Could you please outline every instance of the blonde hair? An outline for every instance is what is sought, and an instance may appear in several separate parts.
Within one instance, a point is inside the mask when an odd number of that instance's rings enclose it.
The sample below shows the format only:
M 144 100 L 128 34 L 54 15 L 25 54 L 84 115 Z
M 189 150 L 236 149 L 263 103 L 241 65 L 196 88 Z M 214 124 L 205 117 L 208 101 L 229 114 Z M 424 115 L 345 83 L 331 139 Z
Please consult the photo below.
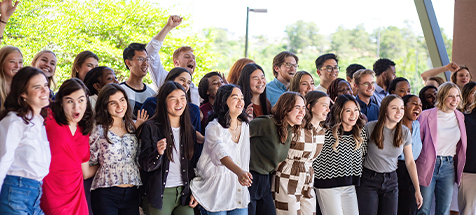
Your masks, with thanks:
M 44 54 L 46 53 L 50 53 L 51 54 L 57 58 L 55 53 L 53 51 L 47 50 L 43 50 L 37 53 L 36 53 L 32 60 L 31 65 L 31 66 L 35 67 L 34 66 L 39 58 Z M 57 66 L 55 65 L 52 76 L 48 77 L 47 76 L 48 85 L 50 89 L 53 88 L 53 89 L 56 88 L 56 82 L 54 78 Z
M 360 84 L 360 80 L 363 75 L 367 75 L 368 74 L 373 76 L 374 78 L 375 76 L 375 72 L 373 70 L 367 69 L 361 69 L 357 70 L 353 75 L 353 78 L 356 84 Z
M 21 54 L 23 59 L 23 56 L 19 48 L 12 46 L 7 45 L 7 46 L 2 47 L 0 50 L 0 85 L 1 83 L 0 90 L 0 101 L 1 105 L 0 106 L 0 110 L 3 110 L 3 105 L 7 96 L 7 91 L 8 93 L 9 89 L 7 89 L 6 76 L 4 69 L 5 62 L 8 55 L 12 53 L 17 52 Z
M 441 85 L 438 89 L 437 93 L 435 106 L 438 110 L 442 110 L 443 111 L 445 107 L 444 104 L 445 99 L 447 99 L 449 93 L 452 88 L 456 88 L 457 89 L 460 96 L 461 98 L 461 92 L 459 88 L 455 83 L 449 82 L 445 82 L 445 83 Z M 459 105 L 458 103 L 458 108 L 461 108 L 459 107 L 461 104 L 461 99 Z
M 179 48 L 174 51 L 173 56 L 173 60 L 179 59 L 177 58 L 180 56 L 181 52 L 190 51 L 193 53 L 194 50 L 189 46 L 183 46 Z

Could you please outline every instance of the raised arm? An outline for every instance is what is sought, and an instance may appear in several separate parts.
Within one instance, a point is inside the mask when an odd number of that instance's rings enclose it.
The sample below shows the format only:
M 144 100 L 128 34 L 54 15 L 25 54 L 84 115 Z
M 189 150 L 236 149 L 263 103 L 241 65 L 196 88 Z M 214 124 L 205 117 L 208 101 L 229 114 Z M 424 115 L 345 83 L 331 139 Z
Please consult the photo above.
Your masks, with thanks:
M 150 68 L 150 74 L 153 81 L 159 89 L 163 84 L 164 80 L 168 73 L 164 68 L 161 62 L 159 52 L 161 48 L 163 42 L 167 34 L 173 29 L 178 26 L 182 22 L 182 18 L 179 16 L 173 15 L 169 17 L 166 25 L 162 28 L 158 34 L 152 38 L 146 48 L 148 55 L 151 59 Z
M 448 71 L 454 72 L 459 69 L 459 67 L 456 63 L 452 62 L 444 66 L 431 69 L 422 73 L 421 75 L 422 79 L 426 82 L 429 77 L 436 76 L 443 72 Z
M 3 40 L 3 34 L 7 23 L 9 19 L 16 9 L 17 6 L 19 2 L 17 0 L 13 6 L 13 0 L 4 0 L 0 2 L 0 14 L 1 12 L 0 21 L 0 41 Z

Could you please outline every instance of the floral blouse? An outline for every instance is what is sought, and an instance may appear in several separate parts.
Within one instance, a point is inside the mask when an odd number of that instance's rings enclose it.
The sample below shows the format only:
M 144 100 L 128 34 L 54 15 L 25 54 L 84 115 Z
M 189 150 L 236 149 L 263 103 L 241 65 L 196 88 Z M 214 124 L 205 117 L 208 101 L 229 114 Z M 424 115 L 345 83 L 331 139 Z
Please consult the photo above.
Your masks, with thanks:
M 138 158 L 140 150 L 139 143 L 135 135 L 127 133 L 120 137 L 109 130 L 107 135 L 112 144 L 107 141 L 102 125 L 97 125 L 91 134 L 89 139 L 91 156 L 90 155 L 89 165 L 100 165 L 93 180 L 91 190 L 98 188 L 106 188 L 124 184 L 131 184 L 137 186 L 142 185 L 139 170 Z

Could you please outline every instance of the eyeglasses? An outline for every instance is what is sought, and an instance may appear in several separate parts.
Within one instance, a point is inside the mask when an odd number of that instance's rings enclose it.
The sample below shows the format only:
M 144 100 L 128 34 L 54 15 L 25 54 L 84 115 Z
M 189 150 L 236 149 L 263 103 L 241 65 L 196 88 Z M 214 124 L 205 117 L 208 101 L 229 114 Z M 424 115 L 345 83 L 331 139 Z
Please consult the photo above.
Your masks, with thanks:
M 147 62 L 147 63 L 151 61 L 151 58 L 147 57 L 148 58 L 139 57 L 135 58 L 137 59 L 139 63 Z
M 362 85 L 366 87 L 375 86 L 376 82 L 374 81 L 372 82 L 365 82 L 359 85 Z
M 284 63 L 284 65 L 288 68 L 294 67 L 295 69 L 299 68 L 299 65 L 298 64 L 294 64 L 290 63 L 286 62 L 288 63 Z
M 335 66 L 337 67 L 327 66 L 326 67 L 322 67 L 321 69 L 325 68 L 326 71 L 330 73 L 334 71 L 339 72 L 340 68 L 341 67 Z

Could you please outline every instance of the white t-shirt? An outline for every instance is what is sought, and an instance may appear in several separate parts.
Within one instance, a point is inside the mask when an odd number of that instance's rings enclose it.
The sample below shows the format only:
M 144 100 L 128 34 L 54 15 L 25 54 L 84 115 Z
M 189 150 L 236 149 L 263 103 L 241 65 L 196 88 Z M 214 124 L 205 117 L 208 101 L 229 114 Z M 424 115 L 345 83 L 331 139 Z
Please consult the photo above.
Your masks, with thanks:
M 182 186 L 183 184 L 181 173 L 180 152 L 180 127 L 176 128 L 172 127 L 172 131 L 173 135 L 175 149 L 174 149 L 172 154 L 173 158 L 173 161 L 170 161 L 169 166 L 169 170 L 166 181 L 166 188 L 171 187 L 173 187 Z
M 456 147 L 458 142 L 461 138 L 461 135 L 456 116 L 454 112 L 448 113 L 438 110 L 437 115 L 437 140 L 436 151 L 438 156 L 455 156 L 456 152 Z

